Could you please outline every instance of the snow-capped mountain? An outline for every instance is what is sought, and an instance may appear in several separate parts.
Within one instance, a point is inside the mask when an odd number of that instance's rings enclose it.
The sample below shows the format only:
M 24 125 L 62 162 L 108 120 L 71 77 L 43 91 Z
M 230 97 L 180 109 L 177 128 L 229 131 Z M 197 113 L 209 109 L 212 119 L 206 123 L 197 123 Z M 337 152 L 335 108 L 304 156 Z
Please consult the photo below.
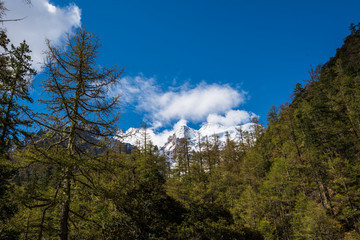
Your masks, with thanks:
M 175 124 L 172 130 L 165 130 L 162 132 L 157 132 L 152 128 L 131 128 L 124 133 L 118 133 L 118 139 L 125 143 L 128 143 L 134 146 L 141 147 L 147 142 L 151 141 L 154 145 L 158 146 L 159 151 L 167 157 L 167 158 L 172 159 L 176 148 L 180 142 L 180 140 L 185 138 L 187 139 L 191 150 L 199 150 L 199 145 L 205 142 L 207 137 L 211 142 L 214 135 L 218 136 L 220 147 L 224 147 L 228 135 L 231 140 L 234 140 L 238 138 L 238 130 L 239 126 L 225 126 L 214 123 L 205 123 L 198 131 L 188 126 L 186 120 L 182 120 Z M 247 123 L 241 126 L 242 130 L 248 131 L 252 130 L 253 123 Z

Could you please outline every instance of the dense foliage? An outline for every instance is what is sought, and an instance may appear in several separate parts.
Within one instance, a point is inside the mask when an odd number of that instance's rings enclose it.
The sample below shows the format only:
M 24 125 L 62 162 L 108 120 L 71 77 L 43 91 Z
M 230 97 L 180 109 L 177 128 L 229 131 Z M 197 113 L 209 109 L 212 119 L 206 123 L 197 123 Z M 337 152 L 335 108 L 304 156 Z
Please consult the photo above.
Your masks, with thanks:
M 310 71 L 310 79 L 295 88 L 292 102 L 270 109 L 266 128 L 253 119 L 252 131 L 248 131 L 238 128 L 238 139 L 232 140 L 228 137 L 225 146 L 221 146 L 217 136 L 207 137 L 196 152 L 190 149 L 187 139 L 181 139 L 171 162 L 159 153 L 145 134 L 141 147 L 135 148 L 129 153 L 121 142 L 114 139 L 118 97 L 108 98 L 107 89 L 119 80 L 121 70 L 99 67 L 96 61 L 99 43 L 94 35 L 82 30 L 69 37 L 63 49 L 50 44 L 42 86 L 47 95 L 40 103 L 47 105 L 49 114 L 32 113 L 28 107 L 32 100 L 28 92 L 34 72 L 31 68 L 30 50 L 25 42 L 16 47 L 11 45 L 4 30 L 0 36 L 0 148 L 0 239 L 360 239 L 360 36 L 359 25 L 351 25 L 351 34 L 345 39 L 345 43 L 327 63 Z M 3 15 L 4 5 L 0 0 L 0 20 Z M 28 129 L 37 129 L 31 135 Z

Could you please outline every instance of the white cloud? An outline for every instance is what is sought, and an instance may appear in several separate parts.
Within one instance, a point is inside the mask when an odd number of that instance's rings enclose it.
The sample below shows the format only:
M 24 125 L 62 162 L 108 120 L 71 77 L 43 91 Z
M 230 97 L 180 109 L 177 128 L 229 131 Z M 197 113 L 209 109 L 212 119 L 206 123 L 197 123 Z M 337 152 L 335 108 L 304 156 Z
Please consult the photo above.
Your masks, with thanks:
M 26 40 L 32 51 L 32 56 L 35 67 L 39 70 L 44 58 L 43 53 L 46 49 L 45 39 L 50 39 L 54 44 L 59 44 L 66 33 L 71 32 L 74 27 L 81 27 L 81 10 L 74 4 L 61 8 L 50 3 L 49 0 L 32 0 L 30 5 L 26 4 L 24 0 L 5 0 L 5 5 L 8 10 L 5 17 L 7 19 L 17 19 L 24 18 L 23 20 L 14 22 L 7 22 L 4 26 L 7 30 L 8 36 L 13 44 L 17 45 L 24 40 Z
M 174 124 L 173 128 L 174 130 L 178 129 L 183 126 L 187 126 L 188 121 L 184 119 L 180 119 L 176 124 Z
M 242 124 L 250 122 L 252 117 L 256 116 L 255 114 L 242 110 L 230 110 L 224 115 L 226 116 L 222 116 L 218 114 L 209 114 L 207 118 L 207 122 L 209 123 L 218 124 L 222 125 L 226 127 L 232 126 L 236 126 Z
M 223 113 L 228 110 L 237 106 L 244 101 L 242 94 L 226 85 L 220 85 L 214 84 L 210 85 L 204 84 L 199 84 L 196 88 L 185 91 L 177 92 L 168 92 L 159 97 L 158 100 L 161 110 L 160 112 L 156 114 L 156 118 L 160 119 L 169 120 L 183 118 L 192 121 L 202 121 L 209 113 Z
M 56 14 L 56 7 L 53 5 L 47 2 L 45 2 L 45 5 L 50 13 L 55 14 Z
M 160 93 L 160 87 L 156 86 L 156 82 L 154 78 L 146 78 L 142 76 L 130 77 L 126 76 L 121 79 L 121 83 L 113 89 L 111 94 L 114 95 L 121 94 L 122 100 L 123 102 L 137 105 L 138 110 L 140 110 L 140 106 L 142 102 L 147 101 L 153 96 L 158 96 Z
M 193 88 L 183 87 L 177 89 L 171 89 L 167 91 L 162 91 L 160 87 L 156 85 L 156 80 L 153 78 L 147 78 L 143 76 L 127 77 L 122 79 L 122 84 L 112 91 L 121 92 L 124 102 L 135 104 L 138 111 L 146 113 L 146 117 L 153 123 L 157 122 L 157 125 L 166 124 L 183 119 L 196 123 L 202 122 L 206 120 L 209 114 L 224 114 L 245 101 L 246 93 L 235 89 L 228 85 L 208 84 L 203 82 Z
M 164 146 L 164 145 L 168 140 L 168 138 L 174 134 L 174 131 L 172 130 L 165 130 L 161 132 L 157 133 L 152 129 L 151 130 L 151 135 L 150 133 L 151 140 L 153 143 L 155 145 L 161 147 L 159 146 Z

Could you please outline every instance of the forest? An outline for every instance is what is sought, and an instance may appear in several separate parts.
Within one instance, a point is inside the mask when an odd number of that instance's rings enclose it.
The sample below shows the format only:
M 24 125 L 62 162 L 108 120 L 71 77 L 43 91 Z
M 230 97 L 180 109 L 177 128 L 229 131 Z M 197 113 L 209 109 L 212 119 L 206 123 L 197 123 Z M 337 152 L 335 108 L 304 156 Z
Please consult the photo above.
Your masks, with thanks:
M 360 239 L 360 25 L 352 25 L 343 45 L 327 63 L 310 70 L 310 79 L 297 84 L 292 94 L 292 102 L 269 109 L 266 127 L 254 117 L 252 130 L 248 132 L 238 127 L 238 140 L 227 140 L 225 147 L 221 147 L 216 136 L 208 137 L 197 151 L 190 150 L 187 139 L 182 139 L 175 150 L 174 165 L 160 153 L 145 134 L 142 147 L 127 151 L 123 142 L 114 139 L 119 118 L 120 96 L 108 97 L 108 88 L 120 80 L 124 69 L 99 67 L 97 61 L 100 43 L 96 35 L 80 29 L 68 37 L 63 48 L 49 42 L 41 88 L 45 94 L 38 104 L 46 107 L 47 113 L 36 112 L 29 107 L 33 100 L 30 93 L 32 80 L 35 76 L 29 48 L 25 41 L 17 46 L 12 45 L 3 28 L 0 38 L 0 239 L 222 239 Z M 4 2 L 0 1 L 1 18 L 5 10 Z

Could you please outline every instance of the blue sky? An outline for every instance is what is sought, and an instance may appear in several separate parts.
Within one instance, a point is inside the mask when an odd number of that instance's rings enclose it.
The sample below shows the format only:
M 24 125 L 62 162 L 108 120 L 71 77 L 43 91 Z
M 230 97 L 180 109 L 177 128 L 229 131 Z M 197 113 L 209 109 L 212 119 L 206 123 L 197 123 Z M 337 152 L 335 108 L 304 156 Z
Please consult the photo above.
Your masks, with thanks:
M 143 122 L 153 125 L 160 125 L 165 129 L 181 119 L 188 120 L 190 125 L 198 125 L 209 120 L 209 114 L 215 119 L 231 117 L 244 117 L 244 111 L 258 115 L 261 121 L 265 122 L 268 109 L 273 105 L 278 105 L 291 100 L 290 96 L 296 84 L 308 78 L 310 68 L 327 61 L 342 44 L 344 39 L 349 33 L 348 28 L 351 22 L 360 23 L 360 1 L 263 1 L 163 0 L 100 1 L 78 0 L 33 0 L 33 7 L 25 6 L 22 0 L 9 0 L 21 2 L 19 6 L 12 2 L 11 16 L 23 16 L 19 12 L 29 17 L 24 21 L 32 22 L 31 12 L 39 4 L 49 4 L 47 10 L 51 12 L 51 5 L 58 10 L 50 29 L 61 29 L 51 37 L 60 43 L 62 33 L 80 25 L 99 36 L 103 45 L 100 51 L 99 64 L 109 66 L 116 64 L 125 68 L 124 85 L 118 87 L 124 95 L 121 128 L 138 127 Z M 38 10 L 36 17 L 43 15 L 50 14 Z M 19 29 L 16 37 L 21 38 Z M 44 35 L 51 34 L 49 29 Z M 236 124 L 247 122 L 242 120 Z M 235 111 L 239 114 L 229 114 Z

